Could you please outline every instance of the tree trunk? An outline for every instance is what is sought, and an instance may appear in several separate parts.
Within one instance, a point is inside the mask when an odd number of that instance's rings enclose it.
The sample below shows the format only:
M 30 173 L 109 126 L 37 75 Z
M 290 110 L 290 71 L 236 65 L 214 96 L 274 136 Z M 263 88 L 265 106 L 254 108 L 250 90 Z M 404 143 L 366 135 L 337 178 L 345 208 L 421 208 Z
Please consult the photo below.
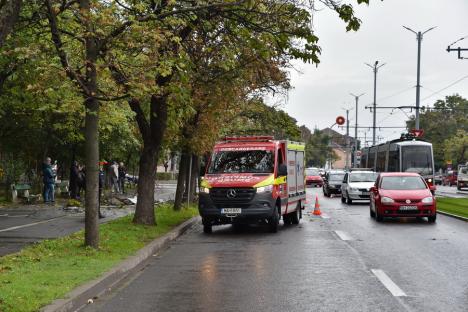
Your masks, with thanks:
M 140 159 L 138 191 L 138 200 L 134 217 L 133 222 L 138 224 L 155 225 L 156 223 L 154 212 L 154 193 L 157 165 L 160 151 L 167 124 L 167 103 L 168 94 L 156 95 L 151 96 L 150 119 L 149 125 L 140 106 L 140 102 L 133 98 L 129 103 L 133 111 L 136 112 L 136 119 L 142 134 L 144 147 Z
M 192 170 L 191 174 L 190 195 L 191 202 L 193 202 L 195 198 L 195 193 L 196 193 L 198 178 L 197 180 L 199 169 L 199 157 L 196 155 L 192 155 Z
M 86 157 L 85 161 L 86 171 L 85 211 L 85 245 L 90 246 L 97 249 L 99 245 L 98 211 L 98 194 L 99 184 L 98 180 L 99 146 L 99 103 L 94 99 L 89 99 L 86 103 L 85 134 L 85 145 Z
M 170 171 L 173 172 L 175 171 L 175 163 L 176 153 L 172 151 L 171 150 L 170 157 Z
M 85 158 L 86 174 L 85 207 L 85 245 L 95 248 L 99 248 L 99 226 L 98 222 L 99 188 L 99 102 L 95 97 L 97 93 L 97 78 L 96 63 L 98 55 L 97 39 L 91 35 L 85 36 L 86 62 L 86 76 L 85 85 L 88 91 L 85 101 L 86 114 L 85 117 L 85 144 L 86 160 Z M 90 0 L 80 0 L 80 9 L 87 14 L 91 12 L 91 7 Z M 84 25 L 90 35 L 93 33 L 93 26 L 89 20 L 84 19 Z
M 149 146 L 149 148 L 145 142 L 145 146 L 140 156 L 139 167 L 139 175 L 137 192 L 138 198 L 135 214 L 133 221 L 135 223 L 149 225 L 155 225 L 156 223 L 154 211 L 154 200 L 155 184 L 157 164 L 157 154 L 154 146 Z
M 11 32 L 19 16 L 20 11 L 22 3 L 22 0 L 8 0 L 4 1 L 0 1 L 0 47 L 2 47 L 7 37 Z
M 174 210 L 180 210 L 182 205 L 184 190 L 185 192 L 186 173 L 188 169 L 187 170 L 188 161 L 187 163 L 188 157 L 189 156 L 185 153 L 181 153 L 179 165 L 179 169 L 175 199 L 174 206 Z

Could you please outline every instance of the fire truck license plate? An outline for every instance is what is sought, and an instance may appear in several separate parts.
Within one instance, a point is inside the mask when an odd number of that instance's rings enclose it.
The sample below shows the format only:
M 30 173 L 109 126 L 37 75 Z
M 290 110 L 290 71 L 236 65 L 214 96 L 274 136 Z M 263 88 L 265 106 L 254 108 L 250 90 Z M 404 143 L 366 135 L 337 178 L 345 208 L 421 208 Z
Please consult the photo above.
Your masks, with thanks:
M 222 210 L 221 208 L 221 213 L 226 214 L 240 214 L 242 213 L 242 209 L 240 208 L 223 208 Z

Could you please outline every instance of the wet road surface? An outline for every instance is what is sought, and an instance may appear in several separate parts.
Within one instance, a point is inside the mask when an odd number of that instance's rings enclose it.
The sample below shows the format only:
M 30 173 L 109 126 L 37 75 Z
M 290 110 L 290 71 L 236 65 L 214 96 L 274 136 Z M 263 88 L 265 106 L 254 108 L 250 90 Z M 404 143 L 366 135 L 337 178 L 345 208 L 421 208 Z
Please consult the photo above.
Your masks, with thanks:
M 145 269 L 128 279 L 110 293 L 86 307 L 85 311 L 319 311 L 468 311 L 468 223 L 439 215 L 436 224 L 430 224 L 425 220 L 401 219 L 377 223 L 369 217 L 368 203 L 349 206 L 341 203 L 339 198 L 324 198 L 319 188 L 308 189 L 308 200 L 312 204 L 317 194 L 324 214 L 319 218 L 311 215 L 312 206 L 308 206 L 307 211 L 299 226 L 280 227 L 278 234 L 271 234 L 261 227 L 234 229 L 230 226 L 215 227 L 212 235 L 203 235 L 201 225 L 194 227 L 169 248 L 149 261 Z

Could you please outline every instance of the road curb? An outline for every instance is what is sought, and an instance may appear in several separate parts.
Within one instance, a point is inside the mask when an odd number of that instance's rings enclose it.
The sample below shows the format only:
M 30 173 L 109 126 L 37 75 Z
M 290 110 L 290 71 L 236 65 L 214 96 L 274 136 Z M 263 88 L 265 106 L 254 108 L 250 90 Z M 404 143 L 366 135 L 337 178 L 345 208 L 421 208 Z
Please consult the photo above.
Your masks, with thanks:
M 449 213 L 438 210 L 437 209 L 437 213 L 447 216 L 458 219 L 463 221 L 468 222 L 468 218 L 464 217 Z
M 79 286 L 66 295 L 65 298 L 58 299 L 41 309 L 42 312 L 64 312 L 75 311 L 88 304 L 88 300 L 100 297 L 109 292 L 121 281 L 132 273 L 138 271 L 143 267 L 146 260 L 168 247 L 168 245 L 187 231 L 191 227 L 199 221 L 201 217 L 194 217 L 181 224 L 166 234 L 154 240 L 140 250 L 133 256 L 125 260 L 100 277 L 83 285 Z

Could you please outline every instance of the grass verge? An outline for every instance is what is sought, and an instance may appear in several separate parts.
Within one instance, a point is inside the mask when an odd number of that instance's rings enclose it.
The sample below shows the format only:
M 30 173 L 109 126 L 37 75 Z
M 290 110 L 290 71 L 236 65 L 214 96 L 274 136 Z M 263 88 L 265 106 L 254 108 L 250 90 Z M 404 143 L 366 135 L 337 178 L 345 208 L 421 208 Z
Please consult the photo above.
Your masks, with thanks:
M 136 225 L 131 222 L 133 214 L 107 223 L 100 226 L 100 249 L 96 250 L 83 246 L 83 231 L 62 238 L 43 241 L 26 248 L 16 254 L 0 257 L 0 311 L 35 311 L 50 303 L 55 299 L 60 298 L 81 284 L 96 278 L 126 258 L 130 256 L 154 239 L 166 233 L 176 226 L 198 214 L 197 208 L 193 207 L 183 209 L 176 213 L 170 205 L 161 205 L 156 209 L 157 226 L 148 226 Z
M 441 211 L 453 214 L 459 216 L 468 218 L 468 198 L 437 198 L 437 209 Z

